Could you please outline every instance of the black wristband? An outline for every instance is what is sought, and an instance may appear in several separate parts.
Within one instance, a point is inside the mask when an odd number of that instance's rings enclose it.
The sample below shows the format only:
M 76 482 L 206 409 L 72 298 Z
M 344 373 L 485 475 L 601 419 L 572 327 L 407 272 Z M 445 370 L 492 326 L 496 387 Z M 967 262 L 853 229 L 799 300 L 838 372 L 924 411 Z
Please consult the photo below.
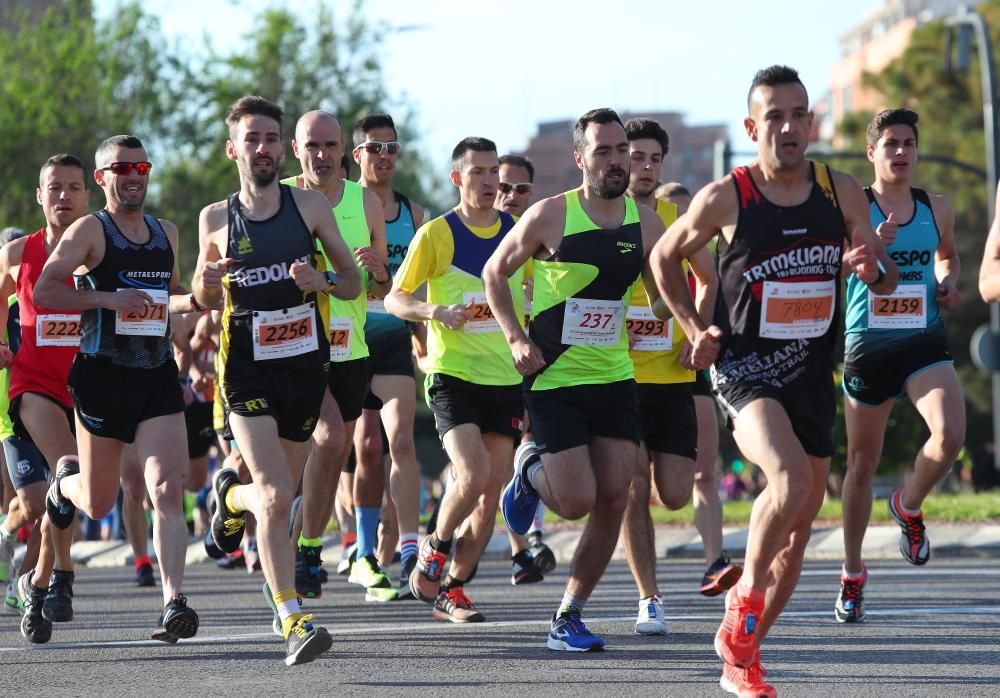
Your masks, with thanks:
M 205 307 L 201 306 L 196 299 L 194 293 L 190 293 L 190 304 L 193 311 L 198 312 L 204 311 Z

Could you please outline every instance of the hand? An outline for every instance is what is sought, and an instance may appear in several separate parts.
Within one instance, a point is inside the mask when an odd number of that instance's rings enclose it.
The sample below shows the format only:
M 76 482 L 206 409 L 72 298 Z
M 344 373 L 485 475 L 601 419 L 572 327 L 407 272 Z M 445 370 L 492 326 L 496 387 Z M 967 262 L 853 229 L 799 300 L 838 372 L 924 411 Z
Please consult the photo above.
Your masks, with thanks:
M 894 217 L 894 213 L 890 213 L 886 220 L 879 225 L 875 232 L 886 246 L 891 245 L 896 238 L 899 226 L 897 221 Z
M 679 353 L 678 358 L 679 363 L 685 368 L 689 370 L 696 370 L 692 362 L 692 349 L 691 345 L 688 341 L 684 340 Z
M 181 383 L 181 385 L 183 396 L 185 406 L 190 406 L 194 402 L 194 398 L 191 386 L 185 381 Z
M 222 287 L 222 280 L 234 260 L 231 258 L 224 258 L 214 262 L 206 262 L 202 268 L 202 287 L 206 289 L 216 289 Z
M 514 363 L 517 371 L 522 375 L 526 376 L 535 374 L 544 368 L 546 364 L 539 348 L 526 338 L 516 340 L 511 346 L 511 349 Z
M 639 342 L 640 338 L 638 334 L 631 330 L 627 329 L 628 343 L 628 348 L 630 351 L 634 349 L 635 345 Z
M 289 273 L 299 290 L 305 293 L 324 292 L 329 285 L 326 275 L 316 269 L 310 264 L 306 262 L 294 262 L 289 269 Z
M 956 288 L 947 278 L 938 283 L 936 291 L 936 301 L 939 306 L 948 310 L 953 310 L 959 303 L 960 295 Z
M 432 319 L 441 323 L 447 328 L 451 330 L 458 330 L 472 317 L 467 307 L 463 305 L 451 305 L 449 306 L 436 306 L 432 315 Z
M 127 288 L 108 294 L 109 302 L 105 305 L 108 309 L 141 315 L 144 315 L 148 307 L 153 304 L 153 299 L 146 292 L 133 288 Z
M 694 338 L 688 338 L 691 345 L 690 360 L 690 369 L 695 370 L 701 370 L 707 368 L 713 364 L 718 356 L 721 346 L 720 344 L 723 334 L 719 327 L 713 325 L 697 333 Z
M 843 264 L 848 271 L 854 273 L 860 281 L 866 284 L 872 284 L 877 280 L 879 272 L 875 253 L 866 242 L 859 228 L 852 230 L 851 247 L 843 256 Z
M 0 344 L 0 369 L 6 369 L 10 367 L 12 363 L 14 355 L 6 344 Z
M 375 252 L 371 247 L 360 247 L 355 252 L 355 257 L 359 266 L 365 269 L 373 280 L 379 284 L 384 284 L 390 281 L 390 277 L 387 271 L 385 263 Z

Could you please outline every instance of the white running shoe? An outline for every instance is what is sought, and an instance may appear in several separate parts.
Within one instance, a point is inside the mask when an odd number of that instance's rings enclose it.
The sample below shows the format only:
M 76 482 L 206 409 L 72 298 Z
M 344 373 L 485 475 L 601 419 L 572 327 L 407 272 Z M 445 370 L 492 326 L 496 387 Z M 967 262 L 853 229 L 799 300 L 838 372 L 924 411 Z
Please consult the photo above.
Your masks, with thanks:
M 635 626 L 635 633 L 643 635 L 667 635 L 667 622 L 663 608 L 661 599 L 657 594 L 646 599 L 640 600 L 638 614 Z

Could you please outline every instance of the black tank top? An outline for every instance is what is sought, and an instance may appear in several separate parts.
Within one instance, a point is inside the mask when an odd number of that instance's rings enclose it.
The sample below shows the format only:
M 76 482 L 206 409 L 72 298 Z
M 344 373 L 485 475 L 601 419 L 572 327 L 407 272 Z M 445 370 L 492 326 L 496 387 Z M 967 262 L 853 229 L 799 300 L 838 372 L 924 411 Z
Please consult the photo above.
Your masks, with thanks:
M 102 224 L 105 240 L 105 253 L 100 263 L 86 274 L 74 278 L 77 289 L 113 292 L 128 288 L 135 288 L 148 292 L 154 299 L 154 303 L 143 317 L 103 308 L 83 310 L 81 314 L 82 331 L 81 354 L 101 357 L 123 367 L 147 369 L 160 367 L 172 358 L 169 336 L 169 316 L 167 298 L 174 262 L 174 253 L 164 230 L 155 216 L 145 215 L 144 220 L 150 233 L 149 240 L 143 244 L 134 243 L 122 233 L 105 208 L 94 214 Z
M 810 362 L 818 362 L 832 370 L 832 354 L 839 323 L 839 278 L 846 228 L 827 165 L 810 163 L 814 186 L 805 202 L 794 206 L 779 206 L 764 198 L 746 166 L 731 172 L 739 200 L 738 220 L 733 239 L 728 243 L 720 236 L 717 254 L 720 287 L 713 322 L 723 330 L 722 350 L 712 372 L 716 386 L 742 382 L 764 383 L 780 388 L 799 377 Z
M 265 220 L 250 220 L 243 216 L 237 192 L 228 198 L 228 234 L 226 254 L 233 262 L 223 282 L 227 290 L 222 332 L 228 335 L 232 353 L 248 359 L 253 355 L 253 315 L 262 311 L 279 311 L 309 304 L 313 307 L 313 328 L 316 333 L 322 364 L 328 360 L 329 348 L 325 318 L 328 314 L 327 295 L 301 292 L 290 275 L 289 268 L 296 262 L 308 262 L 314 267 L 323 268 L 322 256 L 318 253 L 313 235 L 301 216 L 289 185 L 279 184 L 281 196 L 279 209 L 275 215 Z M 292 357 L 272 360 L 286 363 L 293 359 L 298 363 L 317 359 L 303 359 L 303 354 Z

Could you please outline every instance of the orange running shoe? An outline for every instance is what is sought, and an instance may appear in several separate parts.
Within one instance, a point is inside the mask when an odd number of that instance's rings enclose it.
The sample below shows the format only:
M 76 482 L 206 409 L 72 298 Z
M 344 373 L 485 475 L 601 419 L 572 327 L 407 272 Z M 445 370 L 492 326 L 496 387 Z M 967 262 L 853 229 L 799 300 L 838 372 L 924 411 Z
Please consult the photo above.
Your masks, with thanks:
M 448 560 L 448 555 L 433 548 L 430 544 L 431 536 L 426 536 L 420 545 L 416 565 L 409 577 L 409 586 L 413 595 L 426 603 L 434 603 L 440 593 L 440 584 L 443 573 Z
M 482 622 L 486 619 L 475 607 L 469 598 L 465 595 L 462 587 L 456 587 L 449 590 L 440 592 L 434 602 L 432 615 L 435 619 L 444 620 L 456 623 L 469 623 Z
M 777 694 L 775 688 L 764 680 L 765 671 L 759 662 L 759 656 L 755 662 L 746 668 L 739 668 L 728 664 L 724 664 L 719 684 L 722 689 L 741 698 L 776 698 Z
M 719 657 L 727 664 L 743 668 L 752 666 L 757 651 L 756 627 L 764 608 L 764 593 L 753 589 L 745 590 L 739 585 L 728 590 L 726 597 L 726 613 L 715 637 L 714 646 Z

